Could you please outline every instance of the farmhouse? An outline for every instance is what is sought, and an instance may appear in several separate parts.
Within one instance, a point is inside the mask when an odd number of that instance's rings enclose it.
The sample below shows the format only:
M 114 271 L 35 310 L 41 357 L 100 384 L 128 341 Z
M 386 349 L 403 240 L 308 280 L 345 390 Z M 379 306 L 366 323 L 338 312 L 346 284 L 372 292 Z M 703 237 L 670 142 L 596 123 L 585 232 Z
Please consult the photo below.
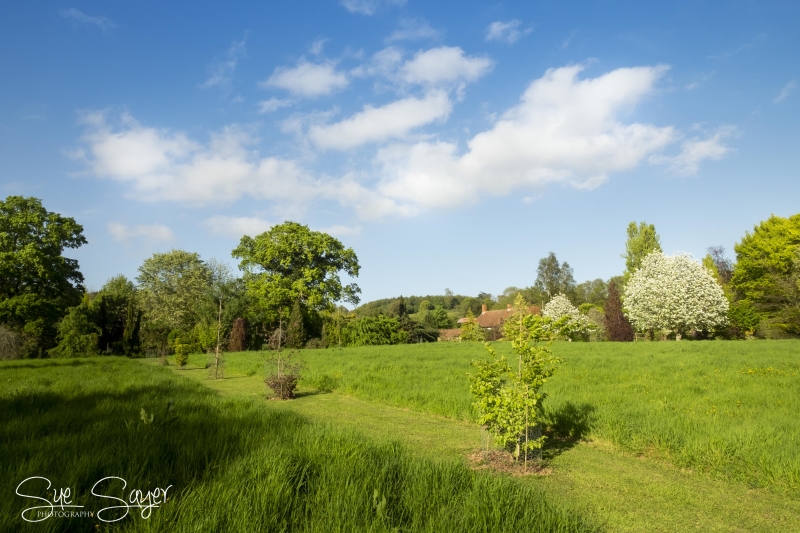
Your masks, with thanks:
M 513 310 L 512 305 L 508 304 L 506 309 L 492 310 L 487 310 L 487 305 L 484 304 L 480 315 L 475 319 L 479 326 L 484 329 L 490 331 L 499 329 L 508 317 L 512 316 Z M 540 308 L 537 306 L 530 306 L 528 309 L 531 314 L 540 314 Z M 467 322 L 468 318 L 460 318 L 457 322 L 459 325 Z

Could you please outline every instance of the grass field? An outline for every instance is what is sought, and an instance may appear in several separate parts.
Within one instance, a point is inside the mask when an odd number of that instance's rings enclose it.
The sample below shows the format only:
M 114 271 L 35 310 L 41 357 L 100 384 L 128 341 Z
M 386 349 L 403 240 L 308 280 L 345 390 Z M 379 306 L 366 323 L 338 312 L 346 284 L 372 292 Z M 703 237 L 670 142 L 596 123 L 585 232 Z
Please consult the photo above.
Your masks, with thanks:
M 796 423 L 800 407 L 800 341 L 738 341 L 630 343 L 556 343 L 553 350 L 565 362 L 546 387 L 548 421 L 557 436 L 604 439 L 628 452 L 653 456 L 680 466 L 753 486 L 800 494 L 800 424 Z M 335 377 L 338 392 L 364 399 L 461 420 L 473 419 L 467 377 L 472 359 L 486 357 L 486 350 L 478 343 L 440 343 L 415 345 L 303 351 L 308 368 L 304 385 L 312 388 L 322 375 Z M 256 352 L 229 354 L 227 362 L 230 373 L 260 372 L 260 358 Z M 501 353 L 511 354 L 508 343 L 495 343 Z M 203 356 L 195 356 L 192 362 L 200 363 Z
M 565 363 L 547 386 L 550 435 L 546 456 L 549 474 L 518 479 L 469 471 L 463 458 L 483 445 L 480 428 L 472 423 L 467 376 L 470 361 L 486 354 L 481 344 L 434 344 L 302 351 L 306 366 L 299 399 L 289 402 L 265 401 L 261 356 L 252 352 L 227 354 L 226 379 L 209 381 L 203 355 L 191 355 L 188 370 L 158 366 L 157 361 L 102 358 L 74 361 L 9 362 L 0 366 L 9 385 L 2 394 L 4 454 L 0 474 L 5 479 L 22 479 L 36 469 L 57 473 L 86 490 L 87 481 L 112 470 L 138 485 L 171 483 L 182 488 L 173 504 L 158 510 L 151 521 L 131 520 L 125 528 L 177 531 L 191 521 L 201 530 L 230 529 L 309 530 L 412 530 L 501 531 L 503 507 L 517 508 L 510 523 L 518 530 L 583 530 L 594 526 L 610 531 L 800 531 L 797 417 L 800 400 L 799 341 L 755 341 L 751 342 L 557 343 L 553 348 Z M 333 394 L 316 394 L 314 389 L 324 375 L 337 385 Z M 14 498 L 13 489 L 4 501 L 0 530 L 14 518 L 5 505 Z M 140 408 L 154 414 L 153 425 L 140 422 Z M 173 411 L 166 411 L 170 397 L 175 400 Z M 487 499 L 498 501 L 483 509 Z
M 476 473 L 456 459 L 419 457 L 397 442 L 369 440 L 356 433 L 313 422 L 272 402 L 240 397 L 226 397 L 169 369 L 121 358 L 94 358 L 68 361 L 24 361 L 1 363 L 4 386 L 0 395 L 0 440 L 3 444 L 0 478 L 4 480 L 0 512 L 0 531 L 93 531 L 110 529 L 132 531 L 591 531 L 579 516 L 548 500 L 540 488 L 506 477 Z M 90 495 L 93 483 L 109 475 L 126 479 L 127 489 L 167 488 L 170 498 L 146 520 L 132 515 L 114 524 L 103 524 L 92 518 L 53 518 L 31 525 L 20 520 L 21 510 L 42 503 L 14 494 L 18 483 L 32 476 L 46 476 L 55 488 L 72 487 L 72 501 L 94 511 L 116 503 Z M 26 483 L 22 494 L 54 499 L 43 479 Z M 119 481 L 98 493 L 128 498 Z M 108 519 L 122 515 L 112 509 L 103 515 Z

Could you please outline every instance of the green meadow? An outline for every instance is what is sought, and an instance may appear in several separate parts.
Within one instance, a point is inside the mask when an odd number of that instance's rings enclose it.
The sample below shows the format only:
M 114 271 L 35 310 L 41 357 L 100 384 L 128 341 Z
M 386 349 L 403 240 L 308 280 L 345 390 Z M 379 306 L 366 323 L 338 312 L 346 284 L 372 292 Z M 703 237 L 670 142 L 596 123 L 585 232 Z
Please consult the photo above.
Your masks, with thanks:
M 681 342 L 643 343 L 555 343 L 553 351 L 565 361 L 547 385 L 547 444 L 541 473 L 520 477 L 477 468 L 466 458 L 487 447 L 485 435 L 473 422 L 467 376 L 473 359 L 487 356 L 482 344 L 446 343 L 301 351 L 305 370 L 297 399 L 285 402 L 266 400 L 262 354 L 252 352 L 226 354 L 225 379 L 209 380 L 205 355 L 193 354 L 186 369 L 159 366 L 157 360 L 104 357 L 70 360 L 15 361 L 2 363 L 0 476 L 6 481 L 0 511 L 0 530 L 9 531 L 427 531 L 800 531 L 800 433 L 796 414 L 800 409 L 800 341 Z M 18 514 L 31 503 L 13 493 L 17 483 L 32 475 L 48 476 L 55 487 L 73 487 L 77 499 L 97 505 L 88 492 L 94 482 L 112 474 L 141 489 L 171 486 L 170 498 L 146 520 L 134 515 L 111 525 L 88 519 L 53 518 L 38 524 L 24 524 Z M 510 356 L 510 347 L 501 341 L 495 348 Z M 46 484 L 29 486 L 44 495 Z

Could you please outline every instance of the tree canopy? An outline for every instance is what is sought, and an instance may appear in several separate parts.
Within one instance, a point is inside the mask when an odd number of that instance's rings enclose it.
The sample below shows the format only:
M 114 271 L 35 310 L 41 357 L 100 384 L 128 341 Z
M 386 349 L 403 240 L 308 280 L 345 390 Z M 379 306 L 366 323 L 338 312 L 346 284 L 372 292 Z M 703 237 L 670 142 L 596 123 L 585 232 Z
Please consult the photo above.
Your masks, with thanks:
M 632 324 L 639 330 L 658 329 L 668 329 L 680 335 L 696 330 L 701 331 L 709 331 L 726 324 L 729 305 L 720 286 L 707 269 L 687 255 L 666 256 L 659 252 L 654 252 L 645 258 L 640 269 L 634 272 L 625 288 L 623 300 L 627 315 Z
M 740 297 L 751 301 L 763 310 L 770 311 L 779 305 L 780 296 L 782 292 L 781 281 L 791 275 L 797 251 L 800 246 L 800 214 L 787 218 L 772 216 L 755 227 L 752 233 L 748 232 L 735 248 L 737 259 L 731 280 L 731 284 Z
M 640 268 L 645 257 L 654 252 L 663 252 L 660 243 L 660 239 L 653 224 L 648 224 L 643 221 L 637 225 L 636 222 L 630 222 L 627 228 L 626 252 L 622 256 L 625 260 L 626 268 L 625 275 L 628 279 L 636 270 Z
M 139 283 L 142 307 L 149 321 L 167 326 L 171 329 L 189 330 L 194 325 L 198 311 L 207 295 L 213 274 L 197 253 L 174 249 L 165 253 L 157 253 L 145 260 L 138 270 L 139 274 L 136 279 Z
M 540 259 L 537 271 L 537 276 L 534 287 L 551 298 L 557 294 L 561 293 L 569 295 L 573 294 L 575 289 L 575 281 L 573 275 L 573 270 L 567 262 L 559 263 L 555 253 L 550 252 L 547 257 Z
M 0 322 L 22 331 L 34 341 L 29 346 L 29 356 L 35 352 L 39 355 L 54 344 L 57 322 L 65 313 L 67 308 L 80 304 L 84 278 L 80 272 L 77 260 L 67 258 L 62 255 L 65 248 L 76 249 L 87 242 L 83 234 L 83 227 L 73 219 L 46 210 L 39 199 L 31 197 L 11 196 L 0 202 Z
M 317 311 L 331 310 L 335 302 L 342 301 L 358 304 L 360 289 L 355 283 L 343 285 L 339 276 L 342 271 L 353 278 L 359 275 L 358 259 L 352 248 L 347 248 L 337 239 L 325 233 L 310 230 L 307 226 L 288 220 L 253 238 L 248 236 L 242 237 L 239 246 L 231 252 L 233 257 L 240 259 L 239 267 L 245 272 L 245 283 L 248 293 L 265 313 L 274 316 L 291 308 L 296 300 L 304 306 Z

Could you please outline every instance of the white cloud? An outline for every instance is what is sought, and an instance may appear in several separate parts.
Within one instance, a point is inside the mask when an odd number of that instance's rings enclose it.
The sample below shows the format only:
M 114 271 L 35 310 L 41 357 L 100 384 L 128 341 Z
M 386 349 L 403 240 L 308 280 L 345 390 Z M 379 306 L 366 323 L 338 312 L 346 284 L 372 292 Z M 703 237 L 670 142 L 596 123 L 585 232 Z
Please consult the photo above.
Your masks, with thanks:
M 127 115 L 123 115 L 117 124 L 109 124 L 107 113 L 100 112 L 84 115 L 83 120 L 87 127 L 87 133 L 82 138 L 85 148 L 73 152 L 73 157 L 85 160 L 90 172 L 96 176 L 128 184 L 130 188 L 129 195 L 145 201 L 170 201 L 197 206 L 227 204 L 247 195 L 259 199 L 303 202 L 316 193 L 310 179 L 294 161 L 273 157 L 262 158 L 248 148 L 257 141 L 251 133 L 236 126 L 230 126 L 210 135 L 209 143 L 203 144 L 189 140 L 183 133 L 143 126 Z
M 174 235 L 171 229 L 166 226 L 158 224 L 148 225 L 138 225 L 133 227 L 129 227 L 120 223 L 111 222 L 106 226 L 109 232 L 115 240 L 122 242 L 138 237 L 143 237 L 150 241 L 169 241 L 174 239 Z
M 466 56 L 461 48 L 444 46 L 418 52 L 411 60 L 404 63 L 400 68 L 399 73 L 402 80 L 410 84 L 433 85 L 444 85 L 475 81 L 490 71 L 493 65 L 492 60 L 486 57 Z
M 329 39 L 321 38 L 316 40 L 315 40 L 309 50 L 310 54 L 317 56 L 321 54 L 325 45 Z
M 351 13 L 357 13 L 365 15 L 374 15 L 382 6 L 401 6 L 405 4 L 407 0 L 342 0 L 340 4 Z
M 333 62 L 318 63 L 311 63 L 302 58 L 295 67 L 291 68 L 282 67 L 276 68 L 271 77 L 261 83 L 262 87 L 279 87 L 299 96 L 314 97 L 330 94 L 347 86 L 349 82 L 347 77 L 344 73 L 337 71 Z
M 643 100 L 655 92 L 657 83 L 667 70 L 664 66 L 621 68 L 593 78 L 581 78 L 582 65 L 551 69 L 528 85 L 518 104 L 498 116 L 491 127 L 468 140 L 465 148 L 449 141 L 400 142 L 381 146 L 368 167 L 353 166 L 344 175 L 314 175 L 295 160 L 261 156 L 253 147 L 257 141 L 252 131 L 233 125 L 211 134 L 207 143 L 189 139 L 185 134 L 141 125 L 127 114 L 110 121 L 108 112 L 90 113 L 82 117 L 87 129 L 73 157 L 84 160 L 89 173 L 128 185 L 127 195 L 147 201 L 167 201 L 198 206 L 219 206 L 246 197 L 268 202 L 271 209 L 303 209 L 318 201 L 332 201 L 353 210 L 364 220 L 413 215 L 427 209 L 459 206 L 488 196 L 518 193 L 520 197 L 536 198 L 546 184 L 557 183 L 583 190 L 597 187 L 615 173 L 629 171 L 646 162 L 669 165 L 671 170 L 686 174 L 696 173 L 702 161 L 720 159 L 730 151 L 724 139 L 736 131 L 731 128 L 721 129 L 705 138 L 685 138 L 676 128 L 626 120 L 626 116 Z M 415 127 L 447 116 L 451 105 L 446 90 L 434 88 L 423 98 L 407 98 L 379 107 L 365 106 L 362 111 L 335 124 L 328 124 L 336 110 L 297 118 L 283 130 L 299 133 L 321 147 L 340 148 L 402 136 Z M 269 226 L 264 220 L 245 217 L 211 218 L 210 228 L 234 228 L 240 234 Z M 678 156 L 664 156 L 668 148 L 680 145 Z
M 721 129 L 711 136 L 705 139 L 695 138 L 687 140 L 682 143 L 680 154 L 672 158 L 666 157 L 659 157 L 655 158 L 656 162 L 669 163 L 670 169 L 675 172 L 685 175 L 691 175 L 696 174 L 699 170 L 699 164 L 705 160 L 720 160 L 730 152 L 730 148 L 721 141 L 726 138 L 736 133 L 735 128 L 726 127 Z
M 413 129 L 437 120 L 447 119 L 453 107 L 445 91 L 433 91 L 422 99 L 411 97 L 399 100 L 378 108 L 368 105 L 360 112 L 335 124 L 313 126 L 309 129 L 308 136 L 314 144 L 321 148 L 348 149 L 367 143 L 384 141 L 390 138 L 401 137 Z
M 460 156 L 455 144 L 447 142 L 423 142 L 408 146 L 398 145 L 380 150 L 377 160 L 383 170 L 383 179 L 376 190 L 401 206 L 444 207 L 475 201 L 483 194 L 504 195 L 516 189 L 538 187 L 551 182 L 560 182 L 579 188 L 594 188 L 604 182 L 611 173 L 629 170 L 676 141 L 679 136 L 672 127 L 659 127 L 649 124 L 621 122 L 621 116 L 654 90 L 655 82 L 666 72 L 666 67 L 643 67 L 618 69 L 593 79 L 578 79 L 582 66 L 570 66 L 550 70 L 529 85 L 517 106 L 507 111 L 490 130 L 477 134 L 468 143 L 468 150 Z
M 109 33 L 112 29 L 116 27 L 115 23 L 106 17 L 102 16 L 93 16 L 87 15 L 75 8 L 65 9 L 60 11 L 60 15 L 64 18 L 76 22 L 89 25 L 93 25 L 99 28 L 104 33 Z
M 332 235 L 340 237 L 345 236 L 356 235 L 360 234 L 362 229 L 361 226 L 349 227 L 351 226 L 338 225 L 338 224 L 316 230 Z
M 258 103 L 258 112 L 262 114 L 269 113 L 276 111 L 281 108 L 290 106 L 294 104 L 294 101 L 289 99 L 281 99 L 273 97 L 267 100 L 262 101 Z
M 238 239 L 245 235 L 253 237 L 269 230 L 274 224 L 258 217 L 245 217 L 225 216 L 219 215 L 213 216 L 205 220 L 205 224 L 215 235 L 221 235 Z
M 246 51 L 245 43 L 246 36 L 240 41 L 233 41 L 224 56 L 217 58 L 207 67 L 208 73 L 208 78 L 199 86 L 203 88 L 220 87 L 230 91 L 232 79 L 238 60 Z
M 441 32 L 431 27 L 427 20 L 421 19 L 406 18 L 400 20 L 399 27 L 387 39 L 388 42 L 408 40 L 408 41 L 430 39 L 435 39 L 441 37 Z
M 773 99 L 773 103 L 776 104 L 783 102 L 790 94 L 796 86 L 796 81 L 792 80 L 784 86 L 779 94 Z
M 518 40 L 522 33 L 519 28 L 521 24 L 521 21 L 515 19 L 507 22 L 497 21 L 491 23 L 486 30 L 486 41 L 502 41 L 511 44 Z

